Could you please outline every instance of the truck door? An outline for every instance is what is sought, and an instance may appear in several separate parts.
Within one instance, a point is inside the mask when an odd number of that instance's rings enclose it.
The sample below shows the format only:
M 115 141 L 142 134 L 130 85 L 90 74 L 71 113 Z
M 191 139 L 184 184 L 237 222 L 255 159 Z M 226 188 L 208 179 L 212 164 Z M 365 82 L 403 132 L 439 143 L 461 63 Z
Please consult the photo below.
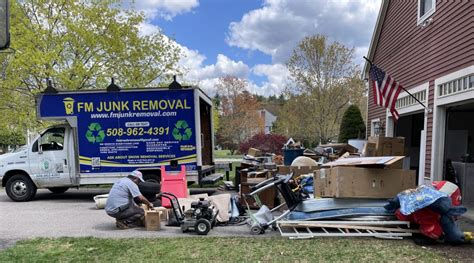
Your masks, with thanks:
M 66 127 L 52 127 L 41 134 L 41 136 L 34 142 L 29 150 L 30 171 L 32 179 L 36 182 L 39 187 L 44 187 L 67 186 L 71 185 L 69 165 L 69 161 L 67 157 L 67 151 L 68 147 L 72 147 L 72 145 L 68 145 L 69 140 L 65 140 L 66 131 Z
M 202 154 L 202 165 L 208 165 L 212 164 L 213 149 L 212 148 L 212 133 L 211 120 L 212 116 L 211 106 L 202 99 L 200 98 L 199 108 L 200 110 L 200 116 L 201 138 L 201 145 L 202 149 L 200 149 Z

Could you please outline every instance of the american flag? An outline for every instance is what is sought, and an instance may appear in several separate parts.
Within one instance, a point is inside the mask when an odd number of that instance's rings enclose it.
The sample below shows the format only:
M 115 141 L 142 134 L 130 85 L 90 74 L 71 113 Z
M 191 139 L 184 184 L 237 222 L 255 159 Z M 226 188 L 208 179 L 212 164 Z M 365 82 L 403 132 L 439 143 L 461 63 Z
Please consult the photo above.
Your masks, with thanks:
M 369 74 L 373 81 L 373 85 L 374 103 L 377 105 L 382 106 L 389 109 L 395 121 L 399 119 L 399 114 L 395 108 L 396 102 L 399 94 L 403 88 L 400 84 L 382 70 L 376 66 L 372 64 Z

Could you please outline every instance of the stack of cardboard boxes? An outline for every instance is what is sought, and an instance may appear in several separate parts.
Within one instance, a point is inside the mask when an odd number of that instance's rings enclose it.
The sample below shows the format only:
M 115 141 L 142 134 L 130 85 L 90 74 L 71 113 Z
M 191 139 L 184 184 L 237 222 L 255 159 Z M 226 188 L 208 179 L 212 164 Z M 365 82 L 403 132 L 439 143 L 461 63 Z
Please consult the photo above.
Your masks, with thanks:
M 323 165 L 321 169 L 315 171 L 314 183 L 315 197 L 356 198 L 392 198 L 398 193 L 404 190 L 416 187 L 416 171 L 402 169 L 402 160 L 404 157 L 404 138 L 400 137 L 395 138 L 387 137 L 370 137 L 364 149 L 363 155 L 367 157 L 341 159 Z

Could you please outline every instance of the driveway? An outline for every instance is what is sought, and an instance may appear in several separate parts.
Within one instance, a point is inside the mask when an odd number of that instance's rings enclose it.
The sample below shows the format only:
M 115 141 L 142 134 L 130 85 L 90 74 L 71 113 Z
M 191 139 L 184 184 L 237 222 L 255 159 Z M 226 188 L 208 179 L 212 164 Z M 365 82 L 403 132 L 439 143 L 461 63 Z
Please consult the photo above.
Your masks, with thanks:
M 160 237 L 176 237 L 195 236 L 195 233 L 182 233 L 179 227 L 167 227 L 162 223 L 161 231 L 147 231 L 143 228 L 120 230 L 116 229 L 114 219 L 106 215 L 104 210 L 96 210 L 93 196 L 108 193 L 108 189 L 96 189 L 84 188 L 82 189 L 71 189 L 63 194 L 53 194 L 46 190 L 39 190 L 34 200 L 29 202 L 14 202 L 9 199 L 4 190 L 0 188 L 0 248 L 14 244 L 18 240 L 39 237 L 80 237 L 89 236 L 107 238 Z M 246 225 L 238 226 L 217 226 L 207 236 L 250 236 L 250 228 Z M 267 234 L 261 236 L 280 235 L 274 231 L 267 231 Z

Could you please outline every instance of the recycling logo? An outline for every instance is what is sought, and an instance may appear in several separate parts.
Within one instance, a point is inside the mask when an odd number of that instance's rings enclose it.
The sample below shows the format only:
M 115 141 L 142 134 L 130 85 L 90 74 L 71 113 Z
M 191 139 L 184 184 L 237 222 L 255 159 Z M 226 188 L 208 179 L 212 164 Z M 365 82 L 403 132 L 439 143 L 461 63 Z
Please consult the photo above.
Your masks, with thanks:
M 90 123 L 88 127 L 88 131 L 86 132 L 85 136 L 90 143 L 98 143 L 103 142 L 106 136 L 99 123 Z
M 190 139 L 192 135 L 192 131 L 185 120 L 180 120 L 176 122 L 175 127 L 172 132 L 173 138 L 179 141 L 185 140 L 183 141 L 185 141 Z

